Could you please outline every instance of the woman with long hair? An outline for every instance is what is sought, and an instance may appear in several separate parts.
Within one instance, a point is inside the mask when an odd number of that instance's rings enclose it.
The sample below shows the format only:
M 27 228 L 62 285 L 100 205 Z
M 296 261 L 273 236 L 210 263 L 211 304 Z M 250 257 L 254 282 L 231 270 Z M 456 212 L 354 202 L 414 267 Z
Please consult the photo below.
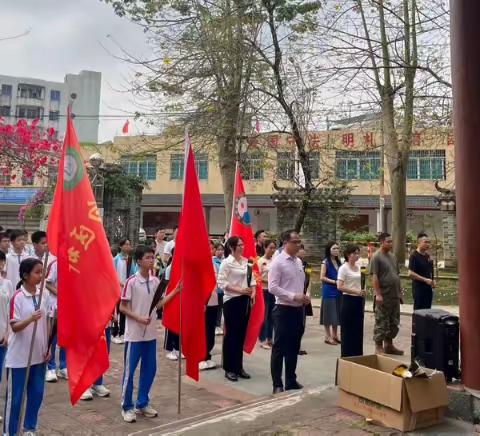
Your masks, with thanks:
M 341 262 L 339 256 L 339 245 L 332 241 L 327 243 L 325 250 L 325 258 L 322 264 L 320 277 L 322 282 L 322 302 L 321 309 L 320 324 L 324 326 L 325 332 L 325 343 L 332 345 L 336 345 L 340 343 L 338 336 L 338 326 L 340 323 L 340 317 L 341 295 L 337 288 L 337 277 Z
M 222 263 L 220 267 L 217 281 L 219 286 L 224 292 L 224 304 L 223 309 L 225 330 L 222 353 L 225 376 L 228 380 L 235 382 L 240 378 L 249 379 L 250 375 L 243 369 L 243 349 L 252 303 L 255 297 L 255 280 L 252 269 L 247 260 L 243 255 L 244 249 L 244 243 L 241 238 L 234 236 L 227 239 L 225 250 L 226 259 Z

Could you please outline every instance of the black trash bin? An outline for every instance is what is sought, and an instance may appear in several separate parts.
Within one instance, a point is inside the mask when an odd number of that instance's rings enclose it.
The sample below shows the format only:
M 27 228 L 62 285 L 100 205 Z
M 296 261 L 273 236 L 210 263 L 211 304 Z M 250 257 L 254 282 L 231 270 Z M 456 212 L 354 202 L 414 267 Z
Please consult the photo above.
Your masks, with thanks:
M 459 361 L 459 317 L 443 310 L 435 309 L 422 309 L 414 312 L 412 316 L 412 347 L 411 351 L 412 359 L 416 359 L 428 368 L 442 371 L 449 382 L 454 378 L 460 378 Z

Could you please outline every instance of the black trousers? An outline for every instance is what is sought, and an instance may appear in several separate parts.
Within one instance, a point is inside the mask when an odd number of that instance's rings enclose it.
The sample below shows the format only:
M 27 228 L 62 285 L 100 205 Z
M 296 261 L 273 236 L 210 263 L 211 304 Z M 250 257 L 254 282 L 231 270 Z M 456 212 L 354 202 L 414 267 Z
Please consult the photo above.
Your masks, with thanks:
M 166 328 L 165 334 L 164 345 L 164 349 L 168 351 L 179 350 L 179 336 L 171 331 L 167 330 Z
M 232 298 L 226 301 L 223 306 L 224 318 L 224 334 L 222 354 L 223 367 L 226 372 L 231 372 L 237 374 L 243 369 L 243 350 L 250 313 L 251 308 L 250 303 L 250 297 L 245 295 Z
M 433 297 L 433 291 L 431 290 L 422 289 L 420 290 L 413 290 L 414 304 L 414 310 L 427 309 L 431 309 Z
M 117 304 L 118 322 L 118 336 L 124 336 L 125 331 L 126 317 L 121 311 L 120 313 L 120 300 Z
M 275 387 L 283 387 L 282 377 L 283 367 L 283 362 L 285 359 L 285 387 L 287 388 L 296 382 L 296 369 L 301 340 L 304 330 L 304 308 L 276 304 L 272 312 L 274 331 L 274 338 L 271 356 L 271 370 L 273 385 Z
M 218 309 L 217 314 L 216 327 L 221 327 L 221 322 L 223 310 L 223 294 L 218 294 Z
M 353 296 L 347 294 L 343 294 L 343 298 L 340 317 L 341 319 L 341 357 L 358 356 L 363 355 L 364 318 L 364 298 Z
M 215 344 L 215 332 L 217 317 L 218 310 L 218 306 L 206 306 L 205 316 L 206 334 L 206 357 L 204 361 L 211 360 L 211 352 Z

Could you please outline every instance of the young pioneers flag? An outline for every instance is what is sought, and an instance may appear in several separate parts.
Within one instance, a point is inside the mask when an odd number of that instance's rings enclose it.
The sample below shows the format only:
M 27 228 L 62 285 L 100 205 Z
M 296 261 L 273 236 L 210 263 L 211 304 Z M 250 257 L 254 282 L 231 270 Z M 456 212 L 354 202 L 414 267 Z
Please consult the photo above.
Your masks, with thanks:
M 189 143 L 187 135 L 187 156 L 185 168 L 185 184 L 183 204 L 177 235 L 170 279 L 166 293 L 168 294 L 181 285 L 181 292 L 164 307 L 163 320 L 164 326 L 175 333 L 180 334 L 182 351 L 186 358 L 186 374 L 197 382 L 199 378 L 198 364 L 206 358 L 205 307 L 212 292 L 216 287 L 216 279 L 211 258 L 211 251 L 195 166 L 194 155 Z
M 248 353 L 252 352 L 258 339 L 259 335 L 264 319 L 264 304 L 262 284 L 258 266 L 253 233 L 251 225 L 251 218 L 248 209 L 248 205 L 242 178 L 237 163 L 234 191 L 234 195 L 230 231 L 230 236 L 238 236 L 244 241 L 244 255 L 253 266 L 253 274 L 257 281 L 255 302 L 252 307 L 244 345 L 244 351 Z
M 58 269 L 58 342 L 66 351 L 71 404 L 75 404 L 81 396 L 109 367 L 109 360 L 104 332 L 120 296 L 120 286 L 112 261 L 111 253 L 81 153 L 73 123 L 69 111 L 66 132 L 55 192 L 47 230 L 49 250 L 57 257 Z

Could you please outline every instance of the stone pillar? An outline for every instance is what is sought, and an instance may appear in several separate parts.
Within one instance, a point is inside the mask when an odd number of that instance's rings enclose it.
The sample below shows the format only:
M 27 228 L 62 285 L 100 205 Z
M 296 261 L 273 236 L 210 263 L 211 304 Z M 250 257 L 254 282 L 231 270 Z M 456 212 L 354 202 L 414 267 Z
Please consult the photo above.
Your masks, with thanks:
M 450 4 L 451 12 L 451 48 L 453 87 L 456 188 L 456 202 L 458 225 L 457 232 L 458 246 L 462 248 L 457 252 L 459 271 L 459 292 L 462 360 L 462 377 L 464 385 L 469 389 L 480 391 L 480 330 L 479 326 L 480 302 L 480 294 L 478 276 L 478 260 L 475 254 L 476 248 L 480 246 L 480 234 L 479 230 L 480 216 L 480 195 L 478 187 L 480 183 L 480 148 L 478 144 L 478 135 L 480 131 L 480 112 L 478 106 L 480 99 L 480 58 L 477 54 L 480 37 L 480 26 L 478 21 L 480 16 L 480 0 L 452 0 Z
M 457 241 L 457 231 L 455 203 L 453 199 L 448 201 L 440 201 L 440 206 L 442 213 L 443 244 L 443 249 L 445 265 L 445 268 L 450 269 L 457 269 L 458 262 L 457 261 L 457 249 L 456 245 Z

